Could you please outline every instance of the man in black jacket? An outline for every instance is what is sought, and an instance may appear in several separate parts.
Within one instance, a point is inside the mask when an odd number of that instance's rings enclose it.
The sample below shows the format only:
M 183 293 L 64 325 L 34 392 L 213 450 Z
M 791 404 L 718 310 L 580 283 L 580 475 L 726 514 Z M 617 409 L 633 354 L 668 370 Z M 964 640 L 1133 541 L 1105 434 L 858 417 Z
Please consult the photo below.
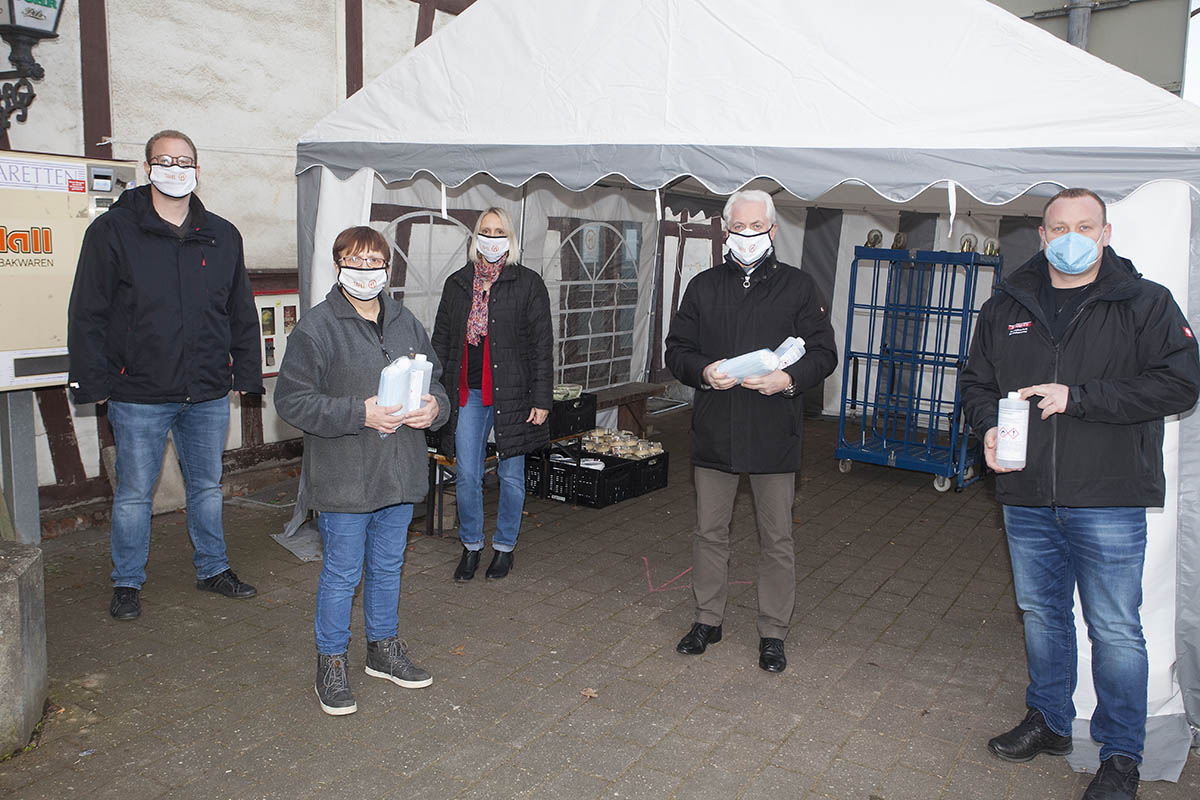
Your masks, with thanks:
M 750 473 L 759 535 L 758 605 L 759 667 L 773 673 L 786 669 L 784 645 L 794 605 L 795 577 L 792 520 L 796 472 L 801 468 L 802 394 L 833 372 L 838 355 L 826 304 L 810 275 L 776 260 L 772 246 L 777 227 L 773 201 L 765 191 L 742 191 L 731 195 L 722 213 L 729 253 L 724 262 L 699 274 L 689 282 L 666 341 L 665 364 L 680 381 L 696 389 L 690 448 L 697 494 L 697 526 L 693 546 L 693 586 L 697 605 L 696 622 L 676 647 L 678 652 L 694 656 L 720 640 L 728 589 L 729 525 L 741 473 Z M 795 365 L 738 383 L 719 369 L 723 360 L 761 348 L 774 349 L 790 336 L 803 338 L 807 352 Z
M 1040 230 L 1044 250 L 1001 282 L 981 311 L 961 386 L 965 412 L 975 432 L 983 434 L 986 461 L 997 473 L 997 496 L 1002 504 L 1018 605 L 1023 611 L 1028 668 L 1027 713 L 1020 725 L 988 742 L 992 753 L 1009 761 L 1026 761 L 1043 752 L 1061 756 L 1071 751 L 1077 664 L 1072 598 L 1077 584 L 1092 646 L 1092 668 L 1097 700 L 1090 733 L 1101 746 L 1099 771 L 1084 796 L 1088 800 L 1136 797 L 1147 710 L 1147 655 L 1139 613 L 1146 539 L 1146 508 L 1164 505 L 1163 416 L 1185 412 L 1195 404 L 1200 386 L 1200 362 L 1193 332 L 1167 289 L 1146 279 L 1108 246 L 1111 234 L 1103 201 L 1088 189 L 1067 189 L 1048 201 Z M 1015 471 L 996 466 L 997 400 L 1012 391 L 1040 399 L 1031 411 L 1025 468 Z
M 257 317 L 245 267 L 241 236 L 232 224 L 206 210 L 194 193 L 198 155 L 188 136 L 168 129 L 152 136 L 146 145 L 144 168 L 151 185 L 126 190 L 112 207 L 92 223 L 85 234 L 70 301 L 68 340 L 71 385 L 76 403 L 106 403 L 117 447 L 116 481 L 111 530 L 114 590 L 109 613 L 122 621 L 140 616 L 139 594 L 149 553 L 152 492 L 160 471 L 168 430 L 173 434 L 186 487 L 188 529 L 193 545 L 198 588 L 237 598 L 254 596 L 256 588 L 239 580 L 227 561 L 222 522 L 222 457 L 228 429 L 230 390 L 263 393 Z

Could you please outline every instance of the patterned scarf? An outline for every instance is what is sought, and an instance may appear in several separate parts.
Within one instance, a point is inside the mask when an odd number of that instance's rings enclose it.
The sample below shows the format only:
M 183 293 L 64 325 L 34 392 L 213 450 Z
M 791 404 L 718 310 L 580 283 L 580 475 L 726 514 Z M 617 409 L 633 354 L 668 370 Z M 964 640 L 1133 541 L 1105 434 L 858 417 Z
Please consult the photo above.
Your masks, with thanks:
M 494 264 L 488 262 L 479 255 L 475 263 L 472 297 L 472 303 L 467 322 L 466 341 L 473 346 L 478 346 L 487 334 L 488 324 L 488 310 L 486 294 L 483 285 L 494 283 L 506 263 L 507 256 L 502 257 Z

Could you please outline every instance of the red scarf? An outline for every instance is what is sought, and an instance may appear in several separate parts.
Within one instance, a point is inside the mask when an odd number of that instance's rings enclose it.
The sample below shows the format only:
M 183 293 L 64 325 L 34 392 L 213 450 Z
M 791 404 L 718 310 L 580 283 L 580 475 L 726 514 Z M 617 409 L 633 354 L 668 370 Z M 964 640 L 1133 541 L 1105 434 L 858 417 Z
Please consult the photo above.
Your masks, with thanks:
M 472 295 L 472 304 L 466 325 L 466 342 L 477 347 L 487 334 L 488 326 L 488 305 L 484 286 L 495 282 L 506 262 L 506 255 L 493 264 L 479 256 L 475 262 Z

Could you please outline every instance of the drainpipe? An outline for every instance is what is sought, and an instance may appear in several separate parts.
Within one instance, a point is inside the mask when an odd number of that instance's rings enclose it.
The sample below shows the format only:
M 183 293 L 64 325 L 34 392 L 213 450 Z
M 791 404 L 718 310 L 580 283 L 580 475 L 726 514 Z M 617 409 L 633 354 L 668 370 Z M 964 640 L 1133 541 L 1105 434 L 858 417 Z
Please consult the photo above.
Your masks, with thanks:
M 1069 11 L 1068 20 L 1068 42 L 1073 45 L 1085 50 L 1087 49 L 1088 30 L 1093 3 L 1089 0 L 1070 0 L 1068 7 Z

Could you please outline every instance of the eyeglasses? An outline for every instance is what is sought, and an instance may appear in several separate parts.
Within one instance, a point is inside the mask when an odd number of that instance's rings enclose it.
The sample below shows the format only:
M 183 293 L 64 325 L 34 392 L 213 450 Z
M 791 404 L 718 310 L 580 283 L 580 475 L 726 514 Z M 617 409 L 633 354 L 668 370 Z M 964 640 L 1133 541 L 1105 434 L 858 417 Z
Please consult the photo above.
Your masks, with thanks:
M 362 257 L 355 255 L 350 256 L 344 256 L 338 259 L 337 263 L 342 266 L 346 266 L 352 268 L 360 268 L 365 265 L 376 269 L 387 265 L 387 259 L 380 257 Z
M 167 167 L 176 166 L 187 168 L 196 168 L 196 159 L 190 156 L 180 156 L 174 157 L 167 155 L 158 155 L 149 160 L 150 165 Z

